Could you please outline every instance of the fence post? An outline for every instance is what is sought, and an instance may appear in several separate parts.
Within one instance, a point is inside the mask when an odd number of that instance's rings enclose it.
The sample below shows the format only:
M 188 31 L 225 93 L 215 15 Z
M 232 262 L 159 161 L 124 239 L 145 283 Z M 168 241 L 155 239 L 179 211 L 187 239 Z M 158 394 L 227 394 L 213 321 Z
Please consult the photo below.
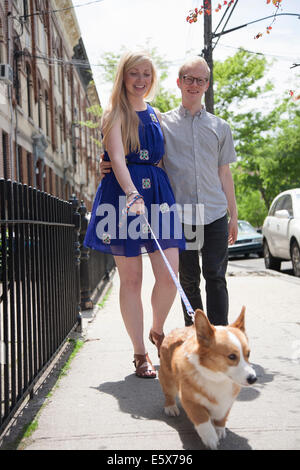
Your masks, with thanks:
M 79 238 L 81 255 L 80 262 L 80 292 L 81 296 L 80 303 L 81 310 L 93 309 L 93 303 L 90 297 L 91 293 L 90 283 L 89 266 L 90 250 L 82 244 L 84 240 L 86 233 L 88 224 L 88 220 L 86 216 L 87 210 L 83 200 L 82 200 L 78 211 L 79 211 L 81 219 L 81 223 L 80 234 Z
M 77 312 L 78 325 L 76 329 L 77 332 L 82 332 L 82 319 L 80 311 L 80 244 L 79 239 L 81 218 L 80 217 L 80 213 L 78 212 L 79 204 L 78 200 L 73 193 L 69 201 L 72 204 L 73 212 L 74 236 L 74 245 L 75 267 L 76 273 L 75 277 L 76 279 L 75 283 Z

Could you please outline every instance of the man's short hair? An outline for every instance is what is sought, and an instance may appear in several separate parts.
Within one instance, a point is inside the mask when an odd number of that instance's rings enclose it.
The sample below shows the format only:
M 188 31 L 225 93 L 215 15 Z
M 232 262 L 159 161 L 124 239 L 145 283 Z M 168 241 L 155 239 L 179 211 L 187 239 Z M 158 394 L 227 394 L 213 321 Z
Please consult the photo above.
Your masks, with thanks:
M 208 78 L 210 77 L 210 69 L 205 59 L 201 57 L 193 57 L 195 58 L 191 58 L 188 60 L 180 67 L 178 75 L 180 79 L 183 75 L 184 75 L 187 68 L 194 65 L 201 64 L 205 66 L 207 70 Z

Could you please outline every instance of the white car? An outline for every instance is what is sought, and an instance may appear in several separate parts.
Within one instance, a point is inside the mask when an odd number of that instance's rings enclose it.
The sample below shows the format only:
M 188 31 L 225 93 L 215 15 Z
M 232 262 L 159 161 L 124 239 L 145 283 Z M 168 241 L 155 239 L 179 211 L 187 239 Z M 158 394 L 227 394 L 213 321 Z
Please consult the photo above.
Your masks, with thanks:
M 300 188 L 288 190 L 281 193 L 273 200 L 268 215 L 264 221 L 262 230 L 263 236 L 264 259 L 266 268 L 271 269 L 280 270 L 281 262 L 285 260 L 292 260 L 294 275 L 300 277 L 300 192 Z

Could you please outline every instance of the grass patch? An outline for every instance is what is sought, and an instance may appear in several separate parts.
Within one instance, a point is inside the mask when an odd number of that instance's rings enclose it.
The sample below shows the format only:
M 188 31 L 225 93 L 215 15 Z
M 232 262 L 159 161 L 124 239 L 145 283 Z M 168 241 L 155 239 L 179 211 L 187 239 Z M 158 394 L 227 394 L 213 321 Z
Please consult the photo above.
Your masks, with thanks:
M 70 369 L 70 365 L 72 361 L 84 344 L 84 342 L 83 340 L 79 340 L 69 339 L 68 341 L 73 344 L 73 350 L 68 360 L 63 367 L 60 372 L 56 385 L 57 386 L 60 379 L 67 374 L 68 370 Z
M 111 292 L 112 288 L 113 287 L 110 287 L 103 298 L 102 301 L 97 304 L 97 305 L 99 308 L 103 308 Z
M 29 439 L 28 438 L 32 437 L 31 436 L 38 427 L 38 415 L 37 418 L 33 421 L 26 427 L 24 429 L 23 434 L 23 438 Z
M 34 432 L 37 430 L 40 416 L 44 407 L 47 406 L 48 400 L 52 395 L 54 390 L 59 387 L 59 383 L 62 377 L 67 375 L 72 361 L 75 357 L 84 344 L 84 341 L 80 340 L 69 339 L 68 342 L 74 347 L 67 361 L 61 369 L 58 376 L 57 380 L 54 386 L 50 392 L 46 396 L 46 402 L 42 405 L 33 421 L 31 421 L 28 425 L 24 427 L 21 435 L 22 437 L 18 439 L 18 444 L 21 444 L 19 448 L 22 449 L 26 448 L 26 442 L 22 442 L 23 439 L 26 440 L 30 439 Z

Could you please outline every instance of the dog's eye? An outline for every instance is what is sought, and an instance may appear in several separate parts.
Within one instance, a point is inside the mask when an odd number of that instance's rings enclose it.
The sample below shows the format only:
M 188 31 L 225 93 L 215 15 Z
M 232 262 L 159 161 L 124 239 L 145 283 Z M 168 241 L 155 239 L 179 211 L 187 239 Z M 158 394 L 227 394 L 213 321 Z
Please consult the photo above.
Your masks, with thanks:
M 235 354 L 230 354 L 228 357 L 229 359 L 233 361 L 237 359 L 237 355 Z

